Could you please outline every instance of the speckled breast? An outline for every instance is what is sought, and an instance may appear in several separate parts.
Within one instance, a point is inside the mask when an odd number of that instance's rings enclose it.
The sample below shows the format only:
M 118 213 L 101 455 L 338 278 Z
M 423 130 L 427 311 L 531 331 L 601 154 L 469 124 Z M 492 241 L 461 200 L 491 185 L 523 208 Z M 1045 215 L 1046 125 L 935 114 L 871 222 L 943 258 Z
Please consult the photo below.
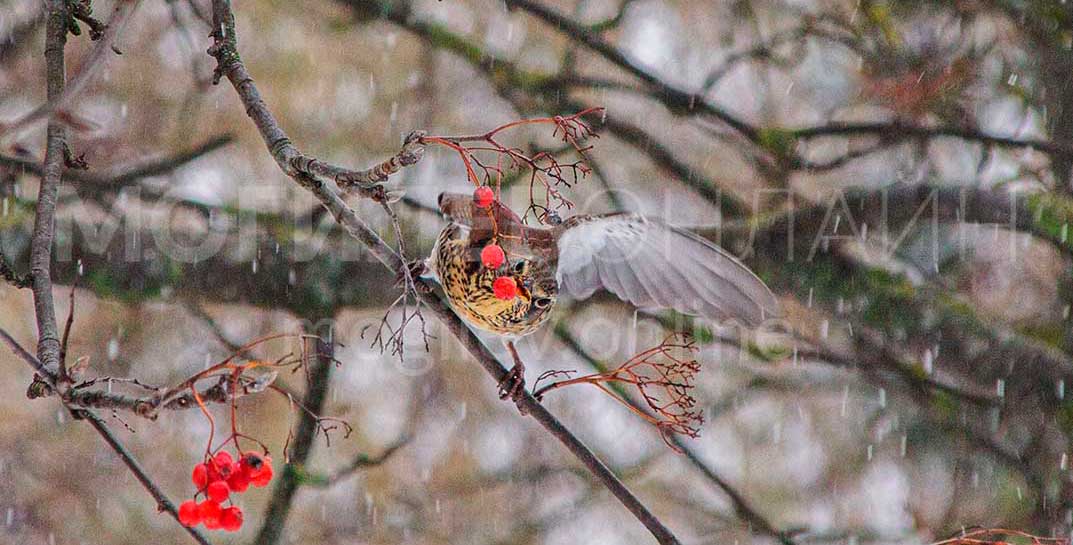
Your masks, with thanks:
M 462 233 L 463 229 L 455 224 L 450 224 L 441 232 L 432 256 L 434 268 L 449 304 L 456 314 L 474 327 L 505 336 L 523 336 L 533 332 L 550 318 L 550 307 L 537 310 L 532 306 L 531 294 L 524 290 L 513 300 L 502 300 L 495 297 L 491 285 L 498 275 L 482 267 L 479 260 L 479 249 L 472 248 Z M 517 278 L 519 285 L 523 285 L 528 281 Z

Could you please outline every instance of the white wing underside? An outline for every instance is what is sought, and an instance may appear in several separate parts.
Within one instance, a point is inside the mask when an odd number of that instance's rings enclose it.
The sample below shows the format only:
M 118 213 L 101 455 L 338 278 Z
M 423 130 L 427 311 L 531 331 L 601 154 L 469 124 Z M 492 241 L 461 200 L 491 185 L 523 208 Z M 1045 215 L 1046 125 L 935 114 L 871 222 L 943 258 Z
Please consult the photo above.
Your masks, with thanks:
M 623 216 L 594 218 L 567 229 L 560 237 L 557 279 L 561 291 L 576 299 L 585 299 L 601 288 L 642 309 L 670 308 L 680 312 L 718 321 L 735 319 L 752 326 L 779 314 L 777 300 L 760 279 L 741 263 L 714 244 L 694 234 L 637 216 Z

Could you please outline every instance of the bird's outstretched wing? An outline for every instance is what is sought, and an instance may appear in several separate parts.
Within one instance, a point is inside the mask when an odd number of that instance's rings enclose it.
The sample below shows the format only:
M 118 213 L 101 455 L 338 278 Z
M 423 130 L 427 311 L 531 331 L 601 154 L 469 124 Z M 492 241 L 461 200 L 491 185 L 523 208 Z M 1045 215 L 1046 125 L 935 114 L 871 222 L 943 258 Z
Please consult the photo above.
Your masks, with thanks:
M 563 226 L 558 242 L 558 260 L 557 279 L 561 291 L 577 299 L 586 298 L 601 287 L 640 308 L 667 308 L 717 321 L 736 319 L 752 326 L 779 314 L 777 300 L 761 280 L 740 262 L 716 245 L 692 233 L 635 215 L 609 215 L 573 218 Z

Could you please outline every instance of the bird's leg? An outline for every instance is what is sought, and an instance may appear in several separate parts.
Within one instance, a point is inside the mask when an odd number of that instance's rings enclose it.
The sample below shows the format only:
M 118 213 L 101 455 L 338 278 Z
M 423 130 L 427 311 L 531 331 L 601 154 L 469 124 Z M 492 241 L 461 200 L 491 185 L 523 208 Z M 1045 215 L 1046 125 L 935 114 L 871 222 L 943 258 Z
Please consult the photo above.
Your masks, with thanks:
M 506 341 L 505 343 L 514 361 L 514 365 L 503 379 L 499 382 L 499 391 L 501 400 L 510 397 L 518 406 L 520 411 L 524 414 L 526 412 L 521 403 L 525 395 L 525 367 L 517 351 L 513 341 Z

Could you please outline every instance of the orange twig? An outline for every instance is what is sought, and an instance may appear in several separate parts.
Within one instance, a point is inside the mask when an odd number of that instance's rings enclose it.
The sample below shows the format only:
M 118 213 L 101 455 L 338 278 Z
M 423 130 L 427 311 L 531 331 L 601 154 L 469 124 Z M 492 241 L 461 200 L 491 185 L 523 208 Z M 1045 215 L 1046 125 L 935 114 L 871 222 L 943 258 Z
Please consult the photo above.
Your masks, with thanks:
M 530 212 L 534 212 L 543 224 L 552 218 L 554 210 L 563 207 L 570 208 L 574 204 L 555 188 L 560 185 L 570 186 L 587 175 L 590 170 L 584 160 L 591 146 L 582 146 L 580 142 L 590 137 L 598 137 L 583 120 L 584 116 L 605 112 L 603 107 L 592 107 L 572 115 L 536 118 L 519 120 L 504 124 L 482 134 L 458 136 L 426 136 L 421 138 L 421 142 L 443 145 L 457 152 L 461 157 L 466 170 L 467 177 L 475 186 L 486 185 L 495 187 L 498 199 L 500 193 L 504 167 L 519 170 L 527 168 L 530 172 L 529 185 L 530 204 L 523 217 L 527 217 Z M 529 156 L 519 148 L 504 146 L 496 140 L 497 135 L 506 130 L 529 124 L 551 124 L 555 126 L 552 136 L 558 136 L 578 153 L 581 159 L 572 163 L 564 164 L 548 153 L 542 152 Z M 480 151 L 496 154 L 496 164 L 485 163 L 477 155 Z M 535 188 L 538 184 L 544 188 L 544 204 L 538 204 Z M 483 180 L 477 173 L 477 169 L 483 170 Z M 480 143 L 476 145 L 465 145 L 473 142 Z M 509 160 L 505 167 L 504 157 Z

